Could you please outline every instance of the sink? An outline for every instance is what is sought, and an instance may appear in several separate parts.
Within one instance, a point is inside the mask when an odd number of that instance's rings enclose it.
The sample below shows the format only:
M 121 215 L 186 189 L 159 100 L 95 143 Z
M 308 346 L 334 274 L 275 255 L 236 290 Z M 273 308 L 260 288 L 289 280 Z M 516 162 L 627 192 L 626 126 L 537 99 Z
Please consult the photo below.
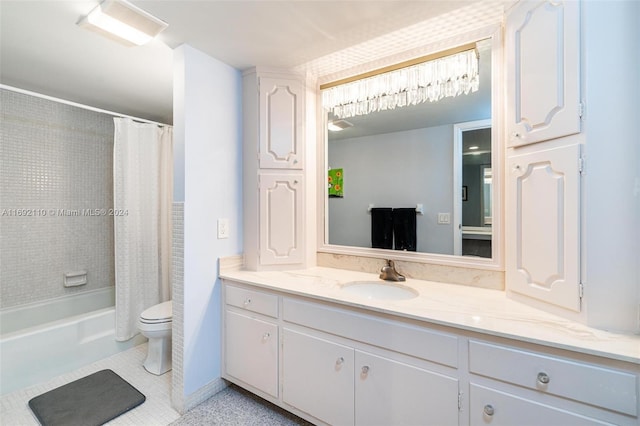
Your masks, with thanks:
M 414 298 L 418 296 L 418 292 L 411 288 L 394 282 L 378 281 L 355 281 L 343 285 L 341 291 L 368 299 L 377 300 L 404 300 Z

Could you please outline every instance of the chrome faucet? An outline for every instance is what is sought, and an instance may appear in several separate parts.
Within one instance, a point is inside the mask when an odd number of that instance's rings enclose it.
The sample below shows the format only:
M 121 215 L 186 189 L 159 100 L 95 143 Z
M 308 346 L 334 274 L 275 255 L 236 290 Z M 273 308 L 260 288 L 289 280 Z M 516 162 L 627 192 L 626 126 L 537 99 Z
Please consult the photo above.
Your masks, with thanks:
M 380 279 L 390 281 L 405 281 L 405 276 L 401 275 L 396 271 L 394 261 L 390 260 L 387 260 L 387 265 L 383 266 L 380 272 Z

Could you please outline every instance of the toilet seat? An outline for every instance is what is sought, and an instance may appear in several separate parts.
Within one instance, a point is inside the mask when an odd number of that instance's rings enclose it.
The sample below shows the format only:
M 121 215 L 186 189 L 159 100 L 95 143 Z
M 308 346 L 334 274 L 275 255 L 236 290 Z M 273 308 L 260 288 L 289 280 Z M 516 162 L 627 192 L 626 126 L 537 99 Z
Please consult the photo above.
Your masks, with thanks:
M 168 301 L 153 306 L 147 309 L 141 313 L 139 320 L 141 323 L 150 324 L 154 324 L 167 323 L 172 321 L 172 301 Z

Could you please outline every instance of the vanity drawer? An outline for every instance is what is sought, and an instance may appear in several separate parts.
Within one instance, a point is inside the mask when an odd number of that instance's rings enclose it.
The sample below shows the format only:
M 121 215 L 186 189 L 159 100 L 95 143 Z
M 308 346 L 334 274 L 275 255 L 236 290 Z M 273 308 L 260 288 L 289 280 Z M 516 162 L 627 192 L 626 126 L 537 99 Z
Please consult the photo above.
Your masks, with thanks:
M 225 300 L 226 304 L 275 318 L 278 318 L 278 296 L 258 291 L 252 289 L 248 289 L 227 284 L 225 288 Z
M 380 347 L 450 367 L 457 368 L 458 360 L 458 338 L 453 335 L 387 319 L 379 318 L 319 304 L 283 298 L 283 319 L 288 322 Z
M 469 366 L 470 372 L 545 393 L 563 397 L 626 414 L 637 416 L 637 375 L 625 372 L 570 360 L 472 340 L 469 344 Z

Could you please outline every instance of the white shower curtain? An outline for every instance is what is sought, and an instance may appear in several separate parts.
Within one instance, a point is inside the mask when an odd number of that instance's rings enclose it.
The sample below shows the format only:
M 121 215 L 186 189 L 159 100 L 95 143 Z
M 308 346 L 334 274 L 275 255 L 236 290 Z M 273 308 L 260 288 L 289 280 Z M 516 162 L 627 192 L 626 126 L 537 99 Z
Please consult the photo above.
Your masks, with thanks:
M 171 211 L 173 192 L 172 127 L 138 122 L 125 118 L 114 118 L 115 129 L 114 146 L 114 206 L 116 302 L 116 341 L 128 340 L 138 333 L 137 321 L 142 311 L 153 305 L 170 299 L 171 233 Z

